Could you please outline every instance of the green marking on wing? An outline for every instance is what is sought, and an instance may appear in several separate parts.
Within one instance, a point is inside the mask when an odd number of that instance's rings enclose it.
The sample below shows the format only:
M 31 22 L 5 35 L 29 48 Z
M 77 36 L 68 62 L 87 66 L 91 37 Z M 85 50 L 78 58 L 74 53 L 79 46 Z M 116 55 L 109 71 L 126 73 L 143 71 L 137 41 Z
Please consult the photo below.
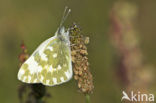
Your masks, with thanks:
M 30 73 L 30 69 L 28 69 L 28 64 L 26 63 L 24 63 L 21 68 L 21 70 L 25 71 L 24 72 L 20 78 L 18 78 L 24 82 L 31 83 L 35 83 L 39 82 L 37 78 L 37 74 L 36 73 L 32 74 Z M 29 79 L 30 77 L 30 81 Z

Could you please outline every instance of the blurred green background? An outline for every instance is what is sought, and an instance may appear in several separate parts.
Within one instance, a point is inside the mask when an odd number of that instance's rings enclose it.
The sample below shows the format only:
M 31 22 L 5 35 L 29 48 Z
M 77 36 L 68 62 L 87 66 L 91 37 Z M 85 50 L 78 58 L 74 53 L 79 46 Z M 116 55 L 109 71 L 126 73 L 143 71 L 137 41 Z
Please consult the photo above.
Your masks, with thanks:
M 95 88 L 94 92 L 91 96 L 92 103 L 121 103 L 122 90 L 124 89 L 115 78 L 115 69 L 113 65 L 114 55 L 114 48 L 111 43 L 110 38 L 110 21 L 109 17 L 110 15 L 110 11 L 113 5 L 118 0 L 0 0 L 0 103 L 19 103 L 17 89 L 21 82 L 17 80 L 17 73 L 19 69 L 19 65 L 18 56 L 21 52 L 20 45 L 23 39 L 28 49 L 28 53 L 32 53 L 35 49 L 41 42 L 54 35 L 55 32 L 60 22 L 64 8 L 65 6 L 69 6 L 72 10 L 72 12 L 64 25 L 69 26 L 74 22 L 75 22 L 81 27 L 83 32 L 90 36 L 90 43 L 88 47 L 90 67 L 93 75 Z M 145 61 L 151 64 L 156 67 L 156 45 L 155 47 L 156 31 L 156 0 L 133 0 L 133 3 L 135 3 L 139 10 L 137 20 L 137 28 L 141 51 L 145 57 Z M 47 87 L 52 96 L 51 98 L 47 99 L 48 103 L 85 103 L 85 96 L 78 92 L 76 83 L 73 78 L 71 81 L 62 85 L 53 87 Z M 156 93 L 156 83 L 153 82 L 147 90 L 153 92 L 151 93 Z M 153 77 L 153 80 L 156 80 L 156 77 Z M 155 68 L 152 70 L 155 72 Z

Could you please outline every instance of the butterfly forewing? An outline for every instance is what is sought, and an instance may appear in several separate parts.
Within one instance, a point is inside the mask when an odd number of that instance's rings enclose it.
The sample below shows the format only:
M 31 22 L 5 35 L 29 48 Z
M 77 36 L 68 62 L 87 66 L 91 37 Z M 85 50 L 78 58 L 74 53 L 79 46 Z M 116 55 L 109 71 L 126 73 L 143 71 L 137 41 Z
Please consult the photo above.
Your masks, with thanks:
M 71 79 L 72 75 L 72 68 L 71 61 L 70 46 L 66 44 L 66 43 L 62 41 L 57 37 L 56 37 L 52 40 L 51 40 L 41 53 L 36 53 L 36 57 L 35 59 L 36 61 L 39 60 L 39 64 L 37 65 L 41 66 L 41 69 L 38 70 L 38 78 L 42 84 L 47 85 L 51 86 L 60 84 L 66 82 Z M 45 57 L 44 59 L 41 57 Z

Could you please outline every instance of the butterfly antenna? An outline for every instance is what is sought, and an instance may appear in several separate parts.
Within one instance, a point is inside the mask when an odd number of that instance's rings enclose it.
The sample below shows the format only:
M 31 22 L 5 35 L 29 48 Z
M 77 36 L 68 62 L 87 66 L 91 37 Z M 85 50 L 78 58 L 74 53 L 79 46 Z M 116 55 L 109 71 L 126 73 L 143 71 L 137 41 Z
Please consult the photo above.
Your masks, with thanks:
M 59 32 L 63 24 L 67 18 L 71 11 L 71 9 L 70 9 L 66 6 L 64 11 L 63 16 L 61 20 L 60 26 L 59 26 L 58 30 Z

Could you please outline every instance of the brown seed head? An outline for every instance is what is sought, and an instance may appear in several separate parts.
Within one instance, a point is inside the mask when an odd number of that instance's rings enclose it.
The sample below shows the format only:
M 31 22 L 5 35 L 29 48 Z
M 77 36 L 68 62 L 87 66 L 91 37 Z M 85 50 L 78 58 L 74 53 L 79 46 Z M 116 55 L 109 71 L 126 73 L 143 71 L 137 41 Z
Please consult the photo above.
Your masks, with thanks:
M 87 56 L 88 54 L 86 44 L 90 43 L 89 42 L 89 37 L 84 37 L 81 32 L 77 25 L 74 24 L 70 29 L 70 35 L 72 36 L 70 40 L 71 40 L 71 44 L 73 44 L 73 46 L 71 46 L 72 53 L 71 51 L 74 72 L 74 78 L 78 83 L 78 87 L 82 93 L 88 94 L 93 92 L 93 88 L 94 88 L 92 75 L 89 69 L 89 64 Z

